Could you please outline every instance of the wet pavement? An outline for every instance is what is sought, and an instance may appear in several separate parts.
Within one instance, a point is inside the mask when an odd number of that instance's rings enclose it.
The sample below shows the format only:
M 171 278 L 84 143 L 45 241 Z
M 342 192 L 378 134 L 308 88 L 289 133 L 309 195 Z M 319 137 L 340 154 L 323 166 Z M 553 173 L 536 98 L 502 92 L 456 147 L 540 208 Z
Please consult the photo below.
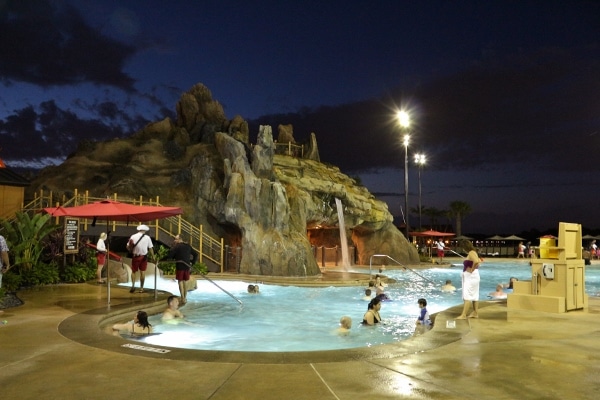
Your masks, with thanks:
M 44 399 L 63 398 L 102 399 L 149 398 L 210 399 L 393 399 L 600 399 L 600 298 L 589 298 L 590 310 L 558 314 L 506 309 L 506 302 L 482 302 L 478 320 L 455 321 L 456 328 L 448 327 L 460 313 L 459 306 L 437 314 L 434 329 L 426 334 L 394 344 L 360 349 L 288 353 L 257 353 L 186 350 L 153 346 L 135 346 L 136 342 L 107 334 L 99 326 L 117 319 L 126 319 L 139 309 L 159 311 L 164 308 L 167 293 L 160 293 L 155 303 L 153 292 L 130 294 L 127 288 L 113 287 L 109 306 L 106 287 L 93 284 L 73 284 L 23 290 L 18 293 L 25 305 L 4 310 L 0 318 L 9 322 L 0 326 L 0 392 L 5 399 Z

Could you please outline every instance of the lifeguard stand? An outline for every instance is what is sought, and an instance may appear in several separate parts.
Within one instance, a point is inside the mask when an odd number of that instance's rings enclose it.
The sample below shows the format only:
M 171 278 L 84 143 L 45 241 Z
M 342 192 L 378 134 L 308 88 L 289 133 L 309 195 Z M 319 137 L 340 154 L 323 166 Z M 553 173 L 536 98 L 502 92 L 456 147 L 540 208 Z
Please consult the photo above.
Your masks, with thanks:
M 553 239 L 540 241 L 540 259 L 531 259 L 531 267 L 532 277 L 531 281 L 518 281 L 513 284 L 514 291 L 507 296 L 507 308 L 524 309 L 557 313 L 563 313 L 569 311 L 582 309 L 587 310 L 588 304 L 588 297 L 585 293 L 585 263 L 582 257 L 582 232 L 580 224 L 560 222 L 559 226 L 558 247 Z

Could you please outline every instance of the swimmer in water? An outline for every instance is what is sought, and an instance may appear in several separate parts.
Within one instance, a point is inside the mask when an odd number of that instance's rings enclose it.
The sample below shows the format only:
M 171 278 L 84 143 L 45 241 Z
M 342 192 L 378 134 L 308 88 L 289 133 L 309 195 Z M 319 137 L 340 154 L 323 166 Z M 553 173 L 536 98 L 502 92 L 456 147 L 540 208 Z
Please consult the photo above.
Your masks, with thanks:
M 381 308 L 381 300 L 377 297 L 370 301 L 367 311 L 364 315 L 363 318 L 362 324 L 372 326 L 381 322 L 381 318 L 379 312 Z
M 349 335 L 352 324 L 352 319 L 348 316 L 342 316 L 340 320 L 340 326 L 337 330 L 336 332 L 340 335 L 344 336 Z

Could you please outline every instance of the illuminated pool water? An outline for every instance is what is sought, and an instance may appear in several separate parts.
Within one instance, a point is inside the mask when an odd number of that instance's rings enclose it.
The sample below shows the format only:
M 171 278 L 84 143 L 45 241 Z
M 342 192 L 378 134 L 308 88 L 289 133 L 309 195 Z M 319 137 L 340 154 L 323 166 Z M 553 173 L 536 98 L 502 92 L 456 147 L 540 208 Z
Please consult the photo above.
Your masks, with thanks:
M 384 274 L 398 281 L 386 287 L 386 293 L 393 301 L 384 302 L 380 313 L 384 323 L 374 327 L 361 326 L 362 317 L 369 303 L 362 299 L 365 287 L 326 287 L 314 288 L 260 284 L 261 294 L 253 295 L 247 293 L 247 284 L 257 282 L 215 281 L 223 288 L 242 301 L 242 306 L 208 281 L 198 280 L 198 289 L 188 294 L 188 304 L 181 309 L 190 325 L 184 324 L 175 325 L 162 323 L 159 315 L 151 316 L 150 321 L 158 335 L 142 338 L 145 343 L 181 348 L 211 350 L 274 352 L 327 350 L 374 346 L 403 340 L 413 335 L 419 310 L 416 299 L 423 297 L 427 299 L 429 312 L 434 313 L 462 303 L 460 287 L 461 267 L 452 267 L 410 271 L 388 270 Z M 481 269 L 480 300 L 489 300 L 488 295 L 498 283 L 507 283 L 511 275 L 521 280 L 530 279 L 530 268 L 527 262 L 503 263 L 486 262 Z M 591 295 L 600 294 L 600 269 L 586 268 L 586 292 Z M 340 317 L 346 315 L 351 316 L 353 323 L 350 335 L 341 337 L 335 333 Z M 458 290 L 454 293 L 442 293 L 440 288 L 446 279 L 451 279 Z M 164 281 L 159 288 L 178 294 L 176 282 Z

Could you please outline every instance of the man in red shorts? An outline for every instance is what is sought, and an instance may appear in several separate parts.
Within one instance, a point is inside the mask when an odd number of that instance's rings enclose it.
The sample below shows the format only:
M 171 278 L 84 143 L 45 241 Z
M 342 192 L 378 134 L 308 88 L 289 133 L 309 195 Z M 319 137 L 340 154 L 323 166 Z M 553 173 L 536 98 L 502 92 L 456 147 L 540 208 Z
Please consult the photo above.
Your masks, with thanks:
M 436 247 L 438 260 L 438 264 L 442 264 L 444 260 L 444 253 L 445 245 L 442 239 L 440 238 L 439 240 L 434 243 Z
M 190 278 L 191 267 L 196 261 L 198 257 L 197 252 L 193 250 L 191 246 L 183 241 L 178 234 L 174 239 L 173 245 L 168 254 L 167 259 L 172 259 L 176 260 L 176 280 L 177 278 L 181 299 L 181 304 L 184 305 L 187 303 L 187 287 L 186 283 Z
M 130 237 L 127 248 L 133 253 L 131 269 L 132 269 L 132 286 L 129 293 L 134 293 L 135 289 L 135 275 L 139 269 L 140 272 L 140 288 L 137 293 L 144 293 L 145 272 L 147 268 L 148 255 L 150 255 L 152 259 L 154 259 L 154 255 L 152 239 L 147 234 L 149 227 L 142 224 L 137 227 L 138 232 Z

